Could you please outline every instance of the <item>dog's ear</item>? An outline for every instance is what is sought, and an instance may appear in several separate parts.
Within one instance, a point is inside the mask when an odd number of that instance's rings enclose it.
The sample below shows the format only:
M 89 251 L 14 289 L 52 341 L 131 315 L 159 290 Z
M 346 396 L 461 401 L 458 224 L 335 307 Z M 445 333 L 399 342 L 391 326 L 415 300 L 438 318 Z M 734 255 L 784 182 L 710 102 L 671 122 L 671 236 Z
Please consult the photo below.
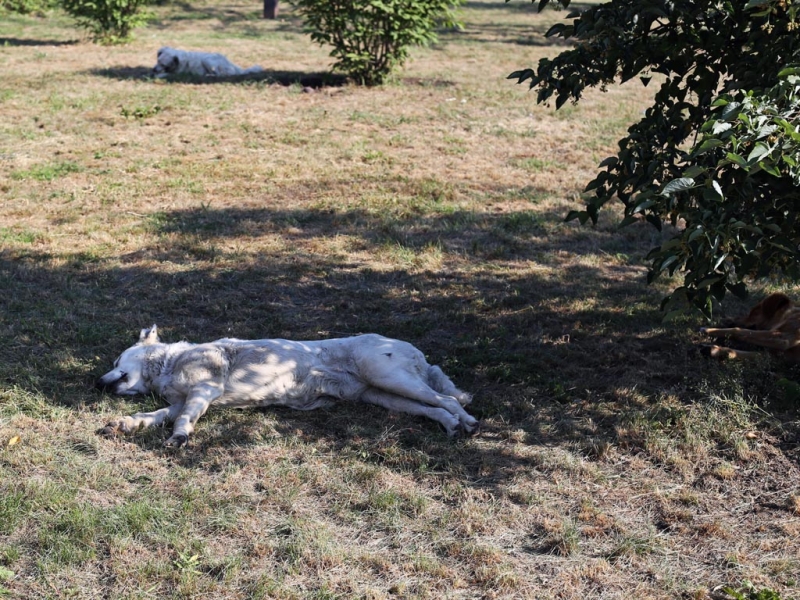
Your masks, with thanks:
M 148 328 L 142 329 L 140 334 L 139 343 L 145 345 L 158 343 L 159 341 L 157 327 L 155 324 Z

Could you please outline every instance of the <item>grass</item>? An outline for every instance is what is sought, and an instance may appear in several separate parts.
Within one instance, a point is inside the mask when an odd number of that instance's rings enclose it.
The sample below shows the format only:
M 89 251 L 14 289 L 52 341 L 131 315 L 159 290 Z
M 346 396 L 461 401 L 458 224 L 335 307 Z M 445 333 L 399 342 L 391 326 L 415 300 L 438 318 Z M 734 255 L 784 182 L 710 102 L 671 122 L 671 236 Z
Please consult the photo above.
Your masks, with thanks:
M 328 52 L 311 44 L 287 5 L 279 21 L 261 21 L 252 5 L 201 2 L 153 7 L 158 18 L 128 46 L 100 47 L 84 42 L 65 16 L 3 18 L 0 29 L 4 90 L 0 92 L 0 469 L 0 597 L 241 598 L 711 598 L 725 586 L 748 597 L 767 589 L 786 598 L 800 597 L 800 439 L 796 368 L 766 359 L 749 365 L 715 363 L 696 354 L 698 320 L 685 318 L 664 324 L 656 307 L 665 288 L 644 286 L 644 255 L 663 238 L 645 226 L 617 230 L 613 213 L 592 229 L 563 221 L 596 169 L 654 93 L 632 82 L 554 112 L 504 76 L 561 49 L 540 35 L 565 13 L 537 13 L 531 4 L 476 1 L 463 8 L 464 31 L 442 33 L 439 45 L 414 51 L 405 68 L 387 86 L 362 90 L 328 74 Z M 167 340 L 208 340 L 226 336 L 306 339 L 375 331 L 414 343 L 476 398 L 470 410 L 483 421 L 480 435 L 451 441 L 429 421 L 349 404 L 314 412 L 210 410 L 189 448 L 176 453 L 161 448 L 170 431 L 157 428 L 120 441 L 101 438 L 94 432 L 111 418 L 160 406 L 159 398 L 115 398 L 92 391 L 92 383 L 144 327 L 156 322 Z M 159 46 L 221 51 L 238 64 L 265 66 L 265 76 L 250 81 L 155 81 L 146 76 Z

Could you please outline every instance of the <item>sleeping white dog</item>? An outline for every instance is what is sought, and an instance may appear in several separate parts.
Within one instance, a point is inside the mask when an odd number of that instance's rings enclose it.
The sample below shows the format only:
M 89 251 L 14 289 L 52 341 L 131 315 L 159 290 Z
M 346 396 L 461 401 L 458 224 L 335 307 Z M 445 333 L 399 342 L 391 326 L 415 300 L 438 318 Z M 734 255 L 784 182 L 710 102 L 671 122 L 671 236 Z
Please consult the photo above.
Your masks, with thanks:
M 117 359 L 112 370 L 98 379 L 97 386 L 118 395 L 160 393 L 171 406 L 148 413 L 138 413 L 109 423 L 103 430 L 105 435 L 130 434 L 140 429 L 174 421 L 173 435 L 164 443 L 171 448 L 186 444 L 198 420 L 212 404 L 235 407 L 282 405 L 301 410 L 309 410 L 339 401 L 359 401 L 414 415 L 425 416 L 440 423 L 450 436 L 475 432 L 479 422 L 463 409 L 473 397 L 457 388 L 438 366 L 429 365 L 422 352 L 409 343 L 373 334 L 315 341 L 294 341 L 279 339 L 244 340 L 227 338 L 203 344 L 161 343 L 155 325 L 142 331 L 138 343 L 124 351 Z
M 231 62 L 223 54 L 194 51 L 188 51 L 167 47 L 163 47 L 158 50 L 157 57 L 157 62 L 152 72 L 155 77 L 162 78 L 172 75 L 186 74 L 201 77 L 221 77 L 254 74 L 264 71 L 260 66 L 253 66 L 244 70 Z

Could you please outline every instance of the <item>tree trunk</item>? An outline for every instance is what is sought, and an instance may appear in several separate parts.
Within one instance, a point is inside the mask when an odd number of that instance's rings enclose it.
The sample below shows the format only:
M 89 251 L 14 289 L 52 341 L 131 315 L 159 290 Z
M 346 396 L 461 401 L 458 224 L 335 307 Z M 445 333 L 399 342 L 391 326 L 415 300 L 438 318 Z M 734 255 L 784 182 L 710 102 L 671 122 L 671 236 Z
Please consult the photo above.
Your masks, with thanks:
M 268 19 L 275 19 L 278 14 L 278 4 L 279 0 L 264 0 L 263 9 L 263 18 Z

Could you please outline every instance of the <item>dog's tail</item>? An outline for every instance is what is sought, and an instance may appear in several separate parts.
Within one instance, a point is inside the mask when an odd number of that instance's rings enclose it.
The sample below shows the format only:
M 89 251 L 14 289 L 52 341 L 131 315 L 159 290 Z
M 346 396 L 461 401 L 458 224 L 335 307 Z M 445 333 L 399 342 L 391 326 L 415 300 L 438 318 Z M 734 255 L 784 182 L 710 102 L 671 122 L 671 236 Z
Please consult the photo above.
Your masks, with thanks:
M 242 74 L 252 74 L 261 73 L 264 69 L 260 66 L 256 65 L 245 69 L 244 69 Z
M 472 402 L 472 395 L 458 389 L 442 370 L 437 366 L 433 366 L 429 365 L 427 373 L 428 385 L 436 391 L 442 394 L 448 395 L 456 398 L 463 407 Z

